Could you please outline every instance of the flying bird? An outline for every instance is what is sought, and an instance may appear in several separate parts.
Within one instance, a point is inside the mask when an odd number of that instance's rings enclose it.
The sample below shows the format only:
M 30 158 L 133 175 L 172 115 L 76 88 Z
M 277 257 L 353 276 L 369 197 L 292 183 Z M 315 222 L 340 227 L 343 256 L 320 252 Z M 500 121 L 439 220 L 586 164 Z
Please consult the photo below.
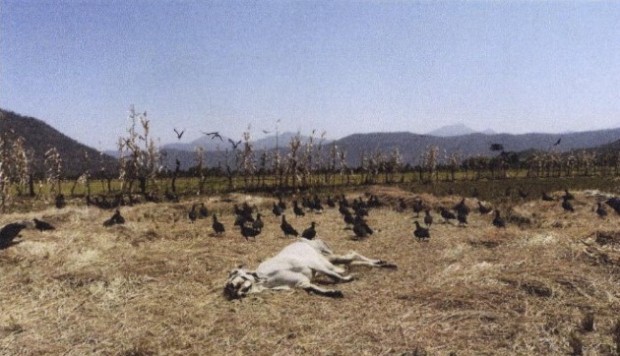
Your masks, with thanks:
M 272 131 L 263 130 L 261 131 L 265 134 L 270 134 L 271 132 Z
M 561 137 L 552 145 L 555 146 L 556 146 L 560 144 L 561 142 Z
M 176 134 L 178 139 L 180 140 L 182 137 L 185 131 L 186 130 L 183 130 L 180 132 L 175 128 L 173 129 Z
M 222 142 L 223 140 L 223 139 L 221 135 L 217 131 L 213 132 L 207 132 L 201 131 L 204 135 L 209 136 L 212 138 L 210 139 L 219 138 Z
M 239 145 L 240 145 L 242 141 L 240 140 L 236 142 L 229 138 L 228 140 L 231 144 L 233 148 L 233 150 L 236 150 Z

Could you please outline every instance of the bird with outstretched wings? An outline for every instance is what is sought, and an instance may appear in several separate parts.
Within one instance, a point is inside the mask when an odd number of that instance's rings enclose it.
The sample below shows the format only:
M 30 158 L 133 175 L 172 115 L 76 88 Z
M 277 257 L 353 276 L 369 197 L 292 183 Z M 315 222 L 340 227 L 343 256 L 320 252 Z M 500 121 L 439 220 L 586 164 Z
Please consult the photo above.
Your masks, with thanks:
M 176 134 L 178 139 L 180 140 L 182 137 L 185 131 L 186 130 L 183 130 L 180 132 L 175 128 L 173 129 Z
M 231 144 L 233 148 L 233 150 L 236 150 L 239 145 L 240 145 L 242 141 L 240 140 L 236 142 L 229 138 L 228 140 Z
M 213 132 L 206 132 L 202 131 L 203 134 L 207 136 L 211 137 L 211 139 L 218 138 L 222 141 L 223 141 L 223 139 L 221 135 L 217 131 Z
M 555 146 L 556 146 L 560 144 L 561 142 L 561 137 L 552 145 Z

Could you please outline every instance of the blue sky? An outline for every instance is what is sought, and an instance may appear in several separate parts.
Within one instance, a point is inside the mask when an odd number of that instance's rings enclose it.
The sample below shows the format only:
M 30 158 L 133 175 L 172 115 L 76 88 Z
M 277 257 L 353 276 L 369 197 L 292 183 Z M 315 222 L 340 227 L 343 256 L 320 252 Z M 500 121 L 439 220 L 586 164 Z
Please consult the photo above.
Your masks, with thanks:
M 251 124 L 254 137 L 263 137 L 261 129 L 273 129 L 278 119 L 281 131 L 324 131 L 333 139 L 357 132 L 390 131 L 427 132 L 441 126 L 461 122 L 473 128 L 515 133 L 579 131 L 620 126 L 620 2 L 521 1 L 517 2 L 311 1 L 58 1 L 0 0 L 0 107 L 42 119 L 69 136 L 96 148 L 111 149 L 127 127 L 127 110 L 133 103 L 138 111 L 148 110 L 154 133 L 164 143 L 176 141 L 172 128 L 186 129 L 185 143 L 200 136 L 200 130 L 216 130 L 236 138 Z

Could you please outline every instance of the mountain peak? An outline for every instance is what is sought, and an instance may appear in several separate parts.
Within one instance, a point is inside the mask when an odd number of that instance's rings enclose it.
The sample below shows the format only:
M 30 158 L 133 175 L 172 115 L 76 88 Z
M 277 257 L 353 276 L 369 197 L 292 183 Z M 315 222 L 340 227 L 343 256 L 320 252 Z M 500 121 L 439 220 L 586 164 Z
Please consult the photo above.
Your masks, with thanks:
M 458 124 L 447 125 L 431 131 L 426 134 L 432 136 L 444 137 L 448 137 L 464 135 L 475 133 L 477 132 L 469 127 L 462 123 L 456 123 Z

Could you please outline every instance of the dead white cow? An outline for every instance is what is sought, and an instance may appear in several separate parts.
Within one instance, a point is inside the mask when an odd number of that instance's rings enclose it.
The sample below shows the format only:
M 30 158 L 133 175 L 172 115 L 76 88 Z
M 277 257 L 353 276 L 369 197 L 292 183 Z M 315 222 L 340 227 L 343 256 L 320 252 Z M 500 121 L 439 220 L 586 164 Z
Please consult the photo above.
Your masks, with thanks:
M 251 293 L 258 293 L 267 289 L 278 289 L 301 288 L 308 292 L 330 297 L 341 298 L 343 295 L 341 291 L 332 289 L 325 289 L 312 283 L 312 279 L 318 274 L 326 275 L 337 282 L 348 282 L 353 280 L 352 275 L 344 275 L 345 269 L 334 264 L 357 265 L 364 265 L 373 267 L 396 268 L 396 266 L 381 260 L 367 258 L 353 251 L 345 255 L 335 255 L 330 249 L 325 242 L 319 239 L 310 240 L 304 239 L 299 240 L 287 246 L 275 256 L 262 262 L 254 272 L 239 268 L 232 270 L 229 275 L 223 294 L 229 299 L 241 298 Z

